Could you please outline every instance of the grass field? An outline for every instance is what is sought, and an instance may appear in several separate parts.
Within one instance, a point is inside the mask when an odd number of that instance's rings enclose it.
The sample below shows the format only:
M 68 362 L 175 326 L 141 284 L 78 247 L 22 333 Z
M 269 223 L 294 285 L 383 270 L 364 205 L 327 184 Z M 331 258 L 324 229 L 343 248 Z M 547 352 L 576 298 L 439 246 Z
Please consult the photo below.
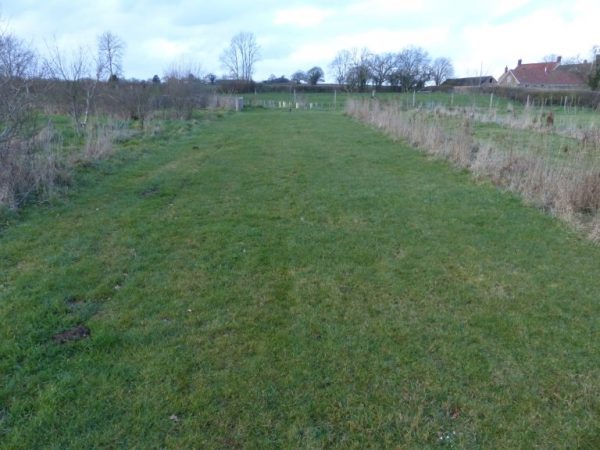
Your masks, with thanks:
M 334 92 L 304 92 L 300 90 L 296 91 L 292 89 L 288 92 L 261 92 L 254 94 L 244 94 L 243 96 L 247 104 L 254 105 L 268 105 L 270 101 L 278 104 L 282 102 L 302 105 L 313 104 L 316 109 L 337 110 L 343 111 L 347 98 L 371 98 L 374 92 L 374 97 L 380 100 L 385 100 L 403 103 L 407 107 L 427 107 L 442 106 L 487 108 L 489 104 L 489 96 L 477 93 L 463 94 L 455 94 L 423 92 L 412 93 L 388 92 L 378 92 L 368 87 L 364 92 L 347 92 L 343 90 Z M 505 109 L 510 102 L 495 96 L 494 107 Z M 510 107 L 520 109 L 519 105 L 513 105 Z
M 397 104 L 408 110 L 415 109 L 421 111 L 444 112 L 444 120 L 437 114 L 436 119 L 441 125 L 452 128 L 458 123 L 462 124 L 465 118 L 469 117 L 475 126 L 473 131 L 482 139 L 491 141 L 497 146 L 523 153 L 529 151 L 556 154 L 563 160 L 561 153 L 566 147 L 573 153 L 579 153 L 580 141 L 583 135 L 592 131 L 596 141 L 600 124 L 600 113 L 590 108 L 554 106 L 524 105 L 493 94 L 468 93 L 420 92 L 413 93 L 383 92 L 375 92 L 373 98 L 385 103 Z M 348 99 L 372 98 L 372 91 L 359 93 L 339 92 L 299 92 L 266 92 L 244 95 L 245 102 L 249 105 L 278 109 L 313 109 L 331 111 L 344 111 Z M 554 124 L 551 130 L 545 127 L 546 116 L 550 111 L 553 115 Z M 551 92 L 546 100 L 552 96 Z
M 79 175 L 79 187 L 59 202 L 27 208 L 0 231 L 0 449 L 149 448 L 481 448 L 600 448 L 600 276 L 600 249 L 555 220 L 484 183 L 474 184 L 468 174 L 431 159 L 340 114 L 312 111 L 253 110 L 222 116 L 200 116 L 191 122 L 166 124 L 161 138 L 139 138 L 124 145 L 116 156 Z M 88 327 L 90 336 L 60 344 L 56 335 L 79 325 Z

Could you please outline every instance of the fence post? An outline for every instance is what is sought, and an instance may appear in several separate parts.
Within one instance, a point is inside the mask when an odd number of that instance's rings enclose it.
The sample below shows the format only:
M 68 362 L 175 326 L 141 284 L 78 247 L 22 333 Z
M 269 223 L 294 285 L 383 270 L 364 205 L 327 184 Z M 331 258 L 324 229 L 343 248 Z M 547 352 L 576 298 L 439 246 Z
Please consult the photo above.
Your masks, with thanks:
M 235 100 L 235 108 L 236 112 L 239 112 L 243 110 L 244 105 L 244 101 L 243 97 L 236 97 Z

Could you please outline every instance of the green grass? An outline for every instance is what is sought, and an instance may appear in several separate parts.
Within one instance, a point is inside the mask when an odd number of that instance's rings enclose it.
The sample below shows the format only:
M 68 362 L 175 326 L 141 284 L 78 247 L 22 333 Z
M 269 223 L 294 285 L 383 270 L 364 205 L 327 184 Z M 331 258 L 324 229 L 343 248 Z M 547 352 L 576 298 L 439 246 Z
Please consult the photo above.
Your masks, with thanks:
M 0 248 L 0 448 L 433 448 L 598 448 L 600 444 L 600 278 L 597 273 L 600 250 L 551 218 L 486 184 L 475 185 L 467 173 L 452 169 L 339 114 L 253 110 L 239 114 L 166 126 L 161 139 L 131 141 L 116 158 L 80 175 L 80 187 L 63 201 L 44 207 L 31 207 L 1 232 Z M 51 336 L 80 323 L 90 327 L 91 338 L 60 345 Z
M 546 117 L 540 119 L 541 115 L 553 111 L 556 130 L 570 130 L 583 129 L 600 126 L 600 116 L 597 111 L 589 108 L 564 108 L 559 106 L 545 107 L 538 105 L 526 108 L 524 104 L 506 99 L 497 95 L 492 96 L 492 107 L 490 111 L 490 94 L 483 94 L 475 92 L 456 93 L 430 92 L 403 93 L 397 92 L 375 92 L 375 99 L 397 103 L 408 109 L 416 108 L 433 110 L 438 107 L 463 110 L 467 113 L 473 110 L 483 113 L 493 112 L 497 115 L 503 117 L 514 116 L 516 121 L 530 122 L 535 115 L 542 122 Z M 295 98 L 293 92 L 265 92 L 243 95 L 247 105 L 255 106 L 280 107 L 280 102 L 284 102 L 289 109 L 289 103 L 295 101 L 302 105 L 311 104 L 316 109 L 343 111 L 348 98 L 371 98 L 373 89 L 369 88 L 363 93 L 339 91 L 334 96 L 333 92 L 305 92 L 297 91 Z
M 574 138 L 543 130 L 537 131 L 511 128 L 492 123 L 474 122 L 473 127 L 473 136 L 479 141 L 501 151 L 505 151 L 517 154 L 532 155 L 543 158 L 547 162 L 562 166 L 566 165 L 580 168 L 599 167 L 600 155 L 595 149 L 586 149 L 581 142 Z
M 243 95 L 247 104 L 262 104 L 269 101 L 278 102 L 293 102 L 295 98 L 298 103 L 313 103 L 324 109 L 334 109 L 334 105 L 339 110 L 343 110 L 347 99 L 360 97 L 371 98 L 374 89 L 376 99 L 400 102 L 407 107 L 413 107 L 413 99 L 415 107 L 432 107 L 436 106 L 489 108 L 490 94 L 468 93 L 461 93 L 451 94 L 440 92 L 415 92 L 414 97 L 412 92 L 407 93 L 395 92 L 377 92 L 376 88 L 369 87 L 363 92 L 347 92 L 343 90 L 337 90 L 334 97 L 334 92 L 305 92 L 298 90 L 295 96 L 293 90 L 286 92 L 265 92 Z M 506 109 L 509 102 L 504 98 L 494 97 L 493 106 L 497 108 Z

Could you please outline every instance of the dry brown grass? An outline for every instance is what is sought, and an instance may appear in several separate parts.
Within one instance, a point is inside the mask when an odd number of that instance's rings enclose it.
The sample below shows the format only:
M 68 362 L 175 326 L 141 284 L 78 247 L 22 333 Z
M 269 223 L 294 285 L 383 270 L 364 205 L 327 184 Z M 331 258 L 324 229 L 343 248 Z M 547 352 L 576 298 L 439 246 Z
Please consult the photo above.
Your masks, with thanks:
M 506 113 L 500 113 L 497 109 L 475 108 L 477 107 L 461 108 L 436 107 L 435 114 L 440 116 L 466 118 L 476 122 L 497 124 L 505 128 L 520 130 L 526 130 L 541 133 L 551 132 L 556 135 L 580 141 L 582 148 L 589 151 L 600 151 L 600 129 L 594 125 L 585 125 L 572 118 L 557 118 L 551 110 L 541 108 L 535 109 L 528 107 L 517 113 L 510 103 Z
M 404 110 L 397 105 L 364 100 L 348 100 L 345 112 L 350 116 L 376 127 L 395 139 L 404 139 L 417 148 L 432 155 L 449 160 L 458 167 L 471 170 L 477 178 L 489 179 L 496 185 L 519 194 L 528 202 L 554 214 L 582 231 L 595 241 L 600 241 L 600 169 L 570 162 L 561 163 L 535 153 L 518 153 L 495 147 L 488 142 L 484 144 L 473 137 L 470 124 L 475 120 L 487 120 L 474 111 L 464 111 L 462 125 L 449 131 L 438 118 L 447 112 L 438 111 L 434 114 L 418 110 Z M 597 143 L 589 137 L 585 143 L 581 134 L 581 144 L 597 147 Z
M 86 162 L 101 160 L 111 156 L 115 150 L 114 144 L 118 141 L 127 138 L 131 133 L 127 125 L 123 122 L 110 119 L 104 123 L 96 123 L 86 128 L 85 133 L 85 143 L 80 155 L 77 158 Z
M 58 185 L 64 184 L 69 178 L 69 172 L 59 157 L 62 141 L 50 125 L 43 129 L 37 136 L 27 140 L 22 139 L 9 142 L 4 145 L 0 156 L 0 205 L 13 209 L 17 208 L 31 196 L 36 194 L 46 198 L 52 195 Z
M 75 165 L 104 159 L 113 154 L 116 142 L 129 136 L 131 132 L 125 123 L 112 120 L 106 122 L 88 126 L 85 130 L 85 143 L 79 152 L 71 153 L 67 158 L 63 149 L 63 141 L 61 137 L 50 123 L 34 136 L 27 138 L 17 138 L 2 143 L 2 148 L 0 152 L 0 206 L 15 210 L 34 195 L 43 200 L 53 195 L 58 187 L 69 182 L 71 169 Z

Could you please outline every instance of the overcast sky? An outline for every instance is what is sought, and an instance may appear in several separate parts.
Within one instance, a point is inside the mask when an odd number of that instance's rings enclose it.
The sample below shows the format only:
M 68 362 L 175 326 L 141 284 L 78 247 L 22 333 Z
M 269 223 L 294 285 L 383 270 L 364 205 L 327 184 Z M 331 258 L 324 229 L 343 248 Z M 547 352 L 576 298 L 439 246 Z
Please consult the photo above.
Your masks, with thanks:
M 306 70 L 317 64 L 325 70 L 327 81 L 331 81 L 328 65 L 338 51 L 345 48 L 367 48 L 374 52 L 397 51 L 411 45 L 423 47 L 433 57 L 446 56 L 453 61 L 457 76 L 474 76 L 482 73 L 499 77 L 506 66 L 513 68 L 520 57 L 525 62 L 535 62 L 550 54 L 589 58 L 592 46 L 600 43 L 600 2 L 596 0 L 497 0 L 493 1 L 373 0 L 294 1 L 256 0 L 102 0 L 93 2 L 78 0 L 0 0 L 0 15 L 5 28 L 43 52 L 46 42 L 57 42 L 61 49 L 71 49 L 82 45 L 95 52 L 97 35 L 107 30 L 121 37 L 128 44 L 123 63 L 125 77 L 144 79 L 163 75 L 168 67 L 174 64 L 200 65 L 205 73 L 224 74 L 218 57 L 234 35 L 242 30 L 254 33 L 261 48 L 262 59 L 257 63 L 254 80 L 264 80 L 272 74 L 289 76 L 298 69 Z

